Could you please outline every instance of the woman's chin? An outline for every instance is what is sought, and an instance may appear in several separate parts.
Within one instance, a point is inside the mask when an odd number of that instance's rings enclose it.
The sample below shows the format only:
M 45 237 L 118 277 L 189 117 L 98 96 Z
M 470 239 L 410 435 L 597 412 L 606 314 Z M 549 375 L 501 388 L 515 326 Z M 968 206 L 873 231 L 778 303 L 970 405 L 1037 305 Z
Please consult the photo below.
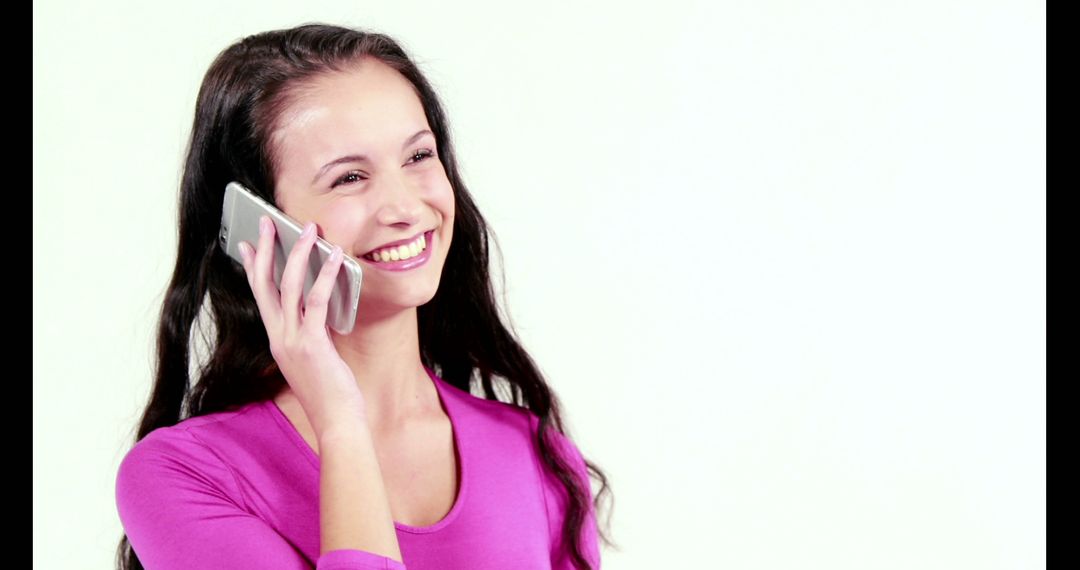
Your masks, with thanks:
M 399 290 L 389 293 L 377 294 L 373 292 L 366 298 L 362 287 L 360 295 L 361 299 L 358 308 L 358 314 L 383 314 L 411 309 L 421 306 L 429 302 L 434 298 L 437 288 L 421 288 L 417 287 L 407 291 Z

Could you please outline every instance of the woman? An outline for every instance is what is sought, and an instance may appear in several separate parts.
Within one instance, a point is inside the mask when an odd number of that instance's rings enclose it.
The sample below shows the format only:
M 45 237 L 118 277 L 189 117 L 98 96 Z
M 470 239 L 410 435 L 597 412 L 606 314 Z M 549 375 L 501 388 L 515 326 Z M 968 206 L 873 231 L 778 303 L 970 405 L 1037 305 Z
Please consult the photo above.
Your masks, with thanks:
M 320 24 L 251 35 L 220 53 L 201 86 L 181 188 L 178 259 L 161 314 L 155 384 L 136 437 L 116 476 L 116 501 L 125 534 L 118 551 L 119 568 L 420 569 L 599 568 L 599 537 L 587 468 L 595 472 L 607 490 L 606 476 L 586 460 L 563 430 L 558 401 L 529 356 L 500 320 L 488 272 L 487 227 L 459 176 L 446 117 L 434 90 L 399 46 L 385 35 Z M 279 292 L 270 275 L 274 225 L 265 225 L 257 243 L 244 248 L 244 264 L 235 263 L 216 244 L 225 185 L 236 179 L 310 229 L 289 253 Z M 328 287 L 341 265 L 342 249 L 362 262 L 364 277 L 355 330 L 342 336 L 325 326 Z M 190 336 L 207 296 L 215 331 L 208 355 L 189 391 Z M 338 246 L 305 300 L 300 298 L 302 274 L 316 235 Z M 501 382 L 514 402 L 499 401 L 494 388 Z M 485 397 L 469 393 L 474 373 Z

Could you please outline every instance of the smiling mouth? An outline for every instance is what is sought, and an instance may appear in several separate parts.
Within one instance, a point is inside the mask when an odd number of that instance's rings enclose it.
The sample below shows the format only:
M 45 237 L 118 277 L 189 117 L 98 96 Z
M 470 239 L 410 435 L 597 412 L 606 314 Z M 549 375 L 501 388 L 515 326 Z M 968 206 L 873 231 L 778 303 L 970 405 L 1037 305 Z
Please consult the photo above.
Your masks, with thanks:
M 430 248 L 434 229 L 421 233 L 408 243 L 395 246 L 378 248 L 362 255 L 362 258 L 372 262 L 381 263 L 391 263 L 401 261 L 406 261 L 424 256 Z

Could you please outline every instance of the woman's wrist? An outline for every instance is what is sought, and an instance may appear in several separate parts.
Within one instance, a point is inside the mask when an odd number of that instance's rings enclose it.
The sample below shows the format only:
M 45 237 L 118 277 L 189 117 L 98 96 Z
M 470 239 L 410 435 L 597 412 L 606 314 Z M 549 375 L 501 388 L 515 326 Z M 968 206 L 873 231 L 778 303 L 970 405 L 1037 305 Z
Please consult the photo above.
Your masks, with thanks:
M 329 425 L 320 430 L 316 430 L 316 438 L 320 445 L 328 444 L 332 445 L 338 442 L 354 443 L 358 440 L 371 441 L 371 432 L 365 417 L 356 415 L 333 421 Z

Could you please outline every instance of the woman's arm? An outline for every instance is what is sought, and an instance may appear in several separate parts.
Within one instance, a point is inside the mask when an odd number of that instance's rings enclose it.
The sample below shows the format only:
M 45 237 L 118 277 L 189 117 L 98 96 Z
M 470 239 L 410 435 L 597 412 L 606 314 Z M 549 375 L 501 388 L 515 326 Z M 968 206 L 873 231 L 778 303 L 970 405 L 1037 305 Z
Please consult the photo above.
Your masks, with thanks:
M 129 542 L 143 566 L 149 570 L 311 570 L 312 564 L 265 520 L 251 513 L 234 473 L 223 461 L 194 435 L 183 429 L 158 429 L 139 441 L 122 459 L 116 478 L 115 491 L 118 514 Z M 387 549 L 377 546 L 380 552 L 371 552 L 349 545 L 384 544 L 378 541 L 387 526 L 376 525 L 372 535 L 356 534 L 334 543 L 342 545 L 335 550 L 322 549 L 314 565 L 315 570 L 405 570 L 405 564 L 381 554 Z M 347 515 L 354 521 L 365 518 L 356 506 L 330 508 L 332 518 L 345 515 L 345 510 L 354 509 Z M 349 460 L 334 445 L 328 442 L 327 450 L 331 464 Z M 352 500 L 365 500 L 361 491 Z M 358 479 L 369 469 L 360 467 Z M 331 479 L 341 470 L 331 470 Z M 395 540 L 393 552 L 398 552 Z
M 363 420 L 348 424 L 337 424 L 320 435 L 318 440 L 320 461 L 320 507 L 321 553 L 342 549 L 355 549 L 373 552 L 400 562 L 402 558 L 400 551 L 388 498 L 368 425 Z
M 594 569 L 599 569 L 601 562 L 599 539 L 595 509 L 592 503 L 592 486 L 582 454 L 574 443 L 560 434 L 557 436 L 563 456 L 568 458 L 578 479 L 584 483 L 589 491 L 588 495 L 590 499 L 584 523 L 581 530 L 581 544 L 584 556 Z M 564 542 L 561 536 L 556 541 L 560 544 L 552 557 L 552 570 L 576 570 L 571 558 L 569 546 Z M 555 502 L 557 506 L 556 527 L 554 533 L 561 535 L 562 529 L 562 523 L 565 516 L 568 500 L 564 494 L 564 490 L 552 482 L 552 493 L 557 496 Z
M 365 414 L 366 404 L 353 372 L 333 344 L 327 322 L 328 304 L 344 255 L 339 246 L 323 265 L 306 298 L 303 289 L 311 252 L 318 238 L 315 223 L 309 222 L 289 253 L 279 287 L 271 274 L 274 263 L 276 227 L 268 215 L 260 216 L 258 247 L 252 251 L 249 243 L 241 242 L 243 266 L 268 335 L 270 352 L 316 434 L 320 457 L 320 548 L 323 555 L 333 550 L 352 549 L 374 552 L 401 564 L 401 557 L 388 500 Z
M 555 431 L 549 431 L 554 452 L 568 461 L 577 479 L 587 486 L 589 499 L 587 512 L 581 530 L 581 540 L 582 554 L 594 569 L 600 569 L 601 559 L 598 528 L 595 509 L 592 500 L 592 485 L 583 456 L 576 444 L 566 436 Z M 542 472 L 543 488 L 548 516 L 549 530 L 551 542 L 551 569 L 556 570 L 576 570 L 570 554 L 570 548 L 563 536 L 563 525 L 569 501 L 566 490 L 559 479 L 541 467 L 539 457 L 536 457 L 538 470 Z M 538 418 L 534 413 L 529 412 L 531 432 L 535 436 L 538 429 Z

